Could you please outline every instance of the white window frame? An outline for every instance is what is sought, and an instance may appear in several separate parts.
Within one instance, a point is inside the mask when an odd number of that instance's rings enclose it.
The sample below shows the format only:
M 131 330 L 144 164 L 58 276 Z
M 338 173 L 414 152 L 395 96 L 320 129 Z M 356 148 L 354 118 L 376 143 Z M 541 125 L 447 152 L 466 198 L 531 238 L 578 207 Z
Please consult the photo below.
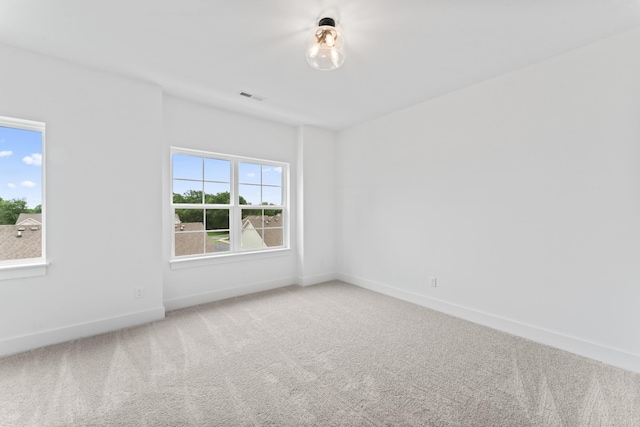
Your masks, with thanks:
M 182 268 L 208 264 L 212 262 L 225 262 L 238 261 L 247 257 L 278 256 L 290 250 L 289 172 L 289 163 L 255 158 L 177 147 L 170 147 L 169 184 L 169 200 L 171 216 L 170 226 L 171 230 L 171 247 L 170 260 L 171 268 Z M 173 202 L 173 154 L 187 155 L 191 156 L 229 161 L 231 169 L 230 178 L 230 205 L 210 204 L 178 204 Z M 209 253 L 175 256 L 175 227 L 173 219 L 176 209 L 229 209 L 229 217 L 230 250 L 225 252 Z M 239 163 L 248 163 L 278 167 L 282 168 L 282 205 L 239 205 Z M 282 210 L 283 221 L 282 228 L 283 235 L 282 246 L 251 249 L 241 249 L 241 234 L 242 222 L 241 215 L 242 209 Z M 207 233 L 204 229 L 205 237 Z
M 0 116 L 0 126 L 10 128 L 34 131 L 40 132 L 42 140 L 41 155 L 42 155 L 41 174 L 41 213 L 42 217 L 41 230 L 41 256 L 36 258 L 32 258 L 9 260 L 0 260 L 0 280 L 16 279 L 21 278 L 39 276 L 46 274 L 46 267 L 48 264 L 46 256 L 46 238 L 47 234 L 46 215 L 46 124 L 43 122 Z

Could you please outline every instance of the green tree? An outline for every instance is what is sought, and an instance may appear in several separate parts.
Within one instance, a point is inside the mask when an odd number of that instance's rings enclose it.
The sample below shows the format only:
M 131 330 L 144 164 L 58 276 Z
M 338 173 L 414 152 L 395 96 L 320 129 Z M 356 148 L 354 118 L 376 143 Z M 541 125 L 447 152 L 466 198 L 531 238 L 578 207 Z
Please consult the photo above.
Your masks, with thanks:
M 189 190 L 182 194 L 173 193 L 173 203 L 196 204 L 202 204 L 202 191 Z M 176 209 L 176 212 L 183 223 L 203 222 L 203 213 L 201 209 Z
M 214 195 L 212 194 L 205 194 L 205 203 L 208 204 L 229 204 L 230 200 L 230 193 L 228 192 L 222 192 Z
M 206 226 L 209 229 L 229 229 L 229 211 L 226 209 L 212 209 L 207 211 Z M 202 204 L 202 191 L 190 190 L 182 194 L 173 193 L 173 199 L 174 203 L 197 204 Z M 183 223 L 189 223 L 198 222 L 203 223 L 204 218 L 202 209 L 176 209 L 176 212 Z M 226 205 L 230 204 L 230 192 L 221 192 L 216 194 L 205 194 L 204 198 L 205 204 L 217 204 Z M 246 199 L 241 196 L 239 196 L 239 205 L 247 205 Z
M 265 209 L 264 211 L 264 215 L 267 216 L 274 216 L 279 213 L 281 212 L 281 210 Z M 273 203 L 271 203 L 263 202 L 262 205 L 267 206 L 273 206 Z
M 189 190 L 181 195 L 173 192 L 173 199 L 174 203 L 198 203 L 198 204 L 202 203 L 202 191 L 193 190 Z
M 31 212 L 27 208 L 27 204 L 26 199 L 19 199 L 5 200 L 0 197 L 0 224 L 5 225 L 11 225 L 15 224 L 17 220 L 20 213 L 27 212 Z

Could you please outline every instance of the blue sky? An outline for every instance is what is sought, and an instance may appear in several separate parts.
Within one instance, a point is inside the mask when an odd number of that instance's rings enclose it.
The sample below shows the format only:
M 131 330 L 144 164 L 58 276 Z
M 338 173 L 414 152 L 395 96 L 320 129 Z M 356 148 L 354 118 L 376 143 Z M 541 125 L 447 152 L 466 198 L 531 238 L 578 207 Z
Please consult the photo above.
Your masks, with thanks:
M 41 132 L 4 127 L 0 126 L 0 197 L 6 200 L 26 198 L 28 208 L 33 208 L 41 203 L 42 197 L 42 138 Z
M 231 162 L 227 160 L 206 158 L 181 154 L 173 154 L 173 192 L 181 194 L 189 190 L 202 191 L 203 184 L 206 194 L 216 194 L 221 192 L 230 191 L 231 167 Z M 275 166 L 239 162 L 239 193 L 250 204 L 258 205 L 264 202 L 278 205 L 282 204 L 282 168 Z

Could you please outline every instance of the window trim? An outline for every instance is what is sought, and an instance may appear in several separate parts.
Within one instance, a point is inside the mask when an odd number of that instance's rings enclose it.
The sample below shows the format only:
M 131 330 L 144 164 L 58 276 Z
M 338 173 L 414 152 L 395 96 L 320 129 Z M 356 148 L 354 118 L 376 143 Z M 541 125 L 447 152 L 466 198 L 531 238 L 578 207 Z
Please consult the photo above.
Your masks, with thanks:
M 30 277 L 41 276 L 46 274 L 46 267 L 50 264 L 47 262 L 46 251 L 47 243 L 46 202 L 46 124 L 43 122 L 31 120 L 0 116 L 0 126 L 5 127 L 40 132 L 42 141 L 41 150 L 42 159 L 41 170 L 41 213 L 42 217 L 41 228 L 41 256 L 37 258 L 30 258 L 0 261 L 0 280 L 16 279 Z
M 286 162 L 242 156 L 171 146 L 169 156 L 169 187 L 170 235 L 170 255 L 169 262 L 172 269 L 239 261 L 243 259 L 252 258 L 257 259 L 269 257 L 286 255 L 290 250 L 290 194 L 289 190 L 290 178 L 290 164 Z M 174 154 L 186 155 L 230 161 L 230 191 L 231 203 L 227 205 L 211 204 L 173 204 L 173 158 Z M 230 251 L 226 252 L 196 254 L 175 256 L 175 230 L 174 221 L 175 209 L 228 209 L 230 213 L 229 218 L 229 230 L 231 242 Z M 258 205 L 239 205 L 239 163 L 250 163 L 278 167 L 282 167 L 282 196 L 281 205 L 272 206 Z M 282 228 L 282 246 L 270 248 L 241 249 L 241 211 L 248 208 L 263 209 L 281 209 L 284 217 Z

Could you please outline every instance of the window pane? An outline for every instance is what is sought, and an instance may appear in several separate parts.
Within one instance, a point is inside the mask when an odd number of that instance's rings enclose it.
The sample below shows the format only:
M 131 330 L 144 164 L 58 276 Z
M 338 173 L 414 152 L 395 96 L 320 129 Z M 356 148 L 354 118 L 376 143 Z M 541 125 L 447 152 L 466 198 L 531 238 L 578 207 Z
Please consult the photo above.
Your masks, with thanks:
M 205 233 L 199 232 L 180 233 L 176 232 L 175 235 L 175 256 L 193 255 L 204 254 L 204 241 Z
M 175 243 L 175 256 L 203 254 L 205 242 L 204 223 L 204 211 L 201 209 L 176 209 L 174 217 Z
M 261 238 L 256 230 L 247 230 L 243 229 L 241 237 L 241 248 L 244 250 L 256 249 L 260 249 L 264 247 L 263 243 Z
M 261 180 L 261 166 L 257 164 L 245 163 L 240 162 L 239 165 L 239 183 L 244 184 L 260 184 Z
M 262 204 L 281 205 L 282 203 L 282 187 L 278 187 L 262 186 Z
M 206 253 L 213 253 L 226 252 L 230 251 L 229 237 L 224 238 L 220 238 L 213 236 L 215 237 L 209 237 L 209 242 L 206 248 Z
M 242 249 L 256 249 L 265 247 L 262 239 L 263 221 L 262 210 L 258 209 L 242 209 L 241 234 L 241 245 Z
M 266 165 L 262 165 L 262 185 L 269 185 L 282 186 L 282 168 L 280 167 Z
M 203 180 L 203 159 L 199 157 L 180 154 L 173 154 L 172 158 L 173 174 L 173 178 Z
M 204 161 L 204 180 L 209 181 L 226 182 L 230 182 L 230 161 L 225 160 L 205 158 Z
M 249 216 L 258 216 L 262 217 L 262 209 L 257 208 L 259 209 L 243 209 L 242 212 L 241 216 L 242 220 L 243 220 Z
M 11 202 L 11 206 L 0 205 L 0 224 L 14 225 L 19 213 L 32 209 L 39 209 L 42 202 L 42 133 L 38 131 L 27 130 L 0 126 L 0 197 L 5 202 Z
M 283 228 L 264 228 L 264 242 L 266 247 L 281 247 L 283 240 Z
M 212 230 L 207 232 L 208 243 L 205 249 L 207 253 L 226 252 L 230 250 L 229 235 L 229 210 L 225 209 L 218 209 L 214 210 L 206 210 L 206 218 L 207 230 Z
M 264 215 L 266 223 L 272 224 L 272 226 L 282 227 L 283 215 L 282 209 L 264 209 Z
M 230 204 L 230 184 L 206 182 L 204 183 L 205 195 L 205 203 L 210 204 Z
M 281 208 L 272 210 L 268 209 L 243 209 L 242 214 L 242 235 L 241 241 L 242 249 L 256 249 L 270 247 L 279 247 L 283 245 L 283 217 Z
M 263 239 L 266 247 L 280 247 L 283 243 L 283 217 L 281 209 L 274 210 L 264 209 L 264 216 L 263 227 L 264 225 Z
M 203 203 L 202 198 L 202 187 L 203 185 L 202 181 L 188 181 L 173 179 L 173 203 Z
M 21 259 L 39 258 L 43 257 L 42 248 L 42 182 L 42 155 L 43 145 L 42 132 L 37 130 L 29 130 L 10 127 L 0 126 L 0 261 L 7 261 Z
M 229 230 L 229 210 L 225 209 L 207 209 L 206 212 L 206 230 Z
M 42 226 L 37 224 L 27 225 L 0 225 L 0 261 L 4 261 L 34 258 L 40 258 L 42 255 Z M 38 222 L 41 220 L 41 214 L 30 214 L 35 217 Z M 22 222 L 24 214 L 20 214 L 20 219 L 16 222 Z
M 242 224 L 244 227 L 245 220 L 250 220 L 254 227 L 261 228 L 262 226 L 263 210 L 260 208 L 256 209 L 242 209 L 241 216 Z
M 204 230 L 204 209 L 175 209 L 174 222 L 175 222 L 174 227 L 176 232 L 180 232 Z
M 261 204 L 261 186 L 257 185 L 243 185 L 239 185 L 240 204 L 259 205 Z
M 282 209 L 264 209 L 264 242 L 267 247 L 272 248 L 282 246 L 283 238 L 283 232 L 284 222 L 282 214 Z

